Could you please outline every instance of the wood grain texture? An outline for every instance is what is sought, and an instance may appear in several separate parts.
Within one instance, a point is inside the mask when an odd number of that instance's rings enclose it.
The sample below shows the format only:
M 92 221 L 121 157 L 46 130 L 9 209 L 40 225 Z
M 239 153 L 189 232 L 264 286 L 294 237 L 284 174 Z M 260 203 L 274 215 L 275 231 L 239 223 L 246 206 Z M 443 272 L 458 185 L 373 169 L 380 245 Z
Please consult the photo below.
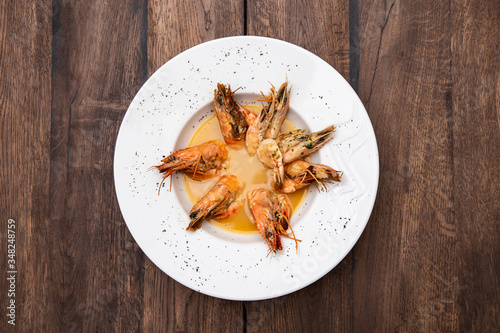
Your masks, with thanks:
M 15 300 L 17 324 L 23 323 L 26 331 L 42 328 L 47 324 L 40 320 L 44 316 L 54 321 L 60 310 L 57 303 L 57 285 L 46 285 L 46 281 L 52 277 L 49 266 L 51 254 L 49 249 L 44 247 L 45 235 L 52 232 L 48 219 L 49 209 L 46 199 L 49 194 L 50 104 L 51 68 L 50 57 L 51 31 L 50 27 L 51 13 L 51 3 L 47 1 L 1 1 L 0 6 L 0 138 L 1 144 L 0 173 L 0 208 L 1 216 L 0 227 L 1 268 L 0 296 L 1 310 L 0 331 L 5 332 L 12 326 L 7 323 L 7 307 L 11 300 Z M 8 219 L 15 219 L 15 257 L 7 257 L 8 234 L 7 227 Z M 18 271 L 16 275 L 15 288 L 11 289 L 7 282 L 7 271 Z M 15 259 L 15 269 L 7 268 L 7 259 Z M 8 296 L 8 291 L 15 293 L 13 297 Z
M 453 130 L 453 162 L 454 190 L 457 242 L 457 255 L 459 324 L 460 331 L 486 332 L 500 329 L 500 240 L 500 153 L 499 149 L 500 137 L 500 3 L 496 1 L 473 2 L 460 0 L 451 2 L 454 25 L 451 43 L 452 57 L 451 69 L 453 84 L 452 98 Z
M 319 56 L 335 68 L 345 79 L 349 81 L 349 12 L 348 1 L 343 0 L 327 1 L 318 0 L 314 1 L 293 0 L 295 1 L 280 0 L 266 1 L 247 1 L 247 31 L 249 35 L 257 35 L 280 39 L 296 44 Z
M 325 60 L 337 70 L 345 79 L 349 81 L 349 10 L 347 1 L 276 1 L 249 1 L 247 10 L 248 34 L 264 36 L 280 39 L 296 44 L 312 52 Z M 325 332 L 337 330 L 348 331 L 352 328 L 352 257 L 350 253 L 334 270 L 312 285 L 292 294 L 271 300 L 245 303 L 248 332 L 269 332 L 282 331 L 291 332 L 312 331 Z
M 90 2 L 58 1 L 54 3 L 52 57 L 52 89 L 50 193 L 49 197 L 51 233 L 45 235 L 47 249 L 54 249 L 49 268 L 53 273 L 59 308 L 58 321 L 50 322 L 62 331 L 132 330 L 139 327 L 142 320 L 144 256 L 125 227 L 114 193 L 113 178 L 113 151 L 120 122 L 132 98 L 146 78 L 143 64 L 146 60 L 141 51 L 141 27 L 146 8 L 145 2 L 98 1 Z
M 354 251 L 356 265 L 354 271 L 354 318 L 364 317 L 371 319 L 354 322 L 354 331 L 397 331 L 408 332 L 431 331 L 491 331 L 498 326 L 498 297 L 494 306 L 490 293 L 498 293 L 498 262 L 493 253 L 499 253 L 498 238 L 498 185 L 495 181 L 500 163 L 494 141 L 498 139 L 498 3 L 488 1 L 479 6 L 459 1 L 443 1 L 438 3 L 426 1 L 361 2 L 359 15 L 361 56 L 359 92 L 373 122 L 379 146 L 381 172 L 378 198 L 369 224 Z
M 167 61 L 181 52 L 200 43 L 217 38 L 244 34 L 244 12 L 243 1 L 182 1 L 154 1 L 150 0 L 148 16 L 148 71 L 150 75 Z M 174 331 L 178 332 L 197 331 L 215 332 L 213 331 L 232 332 L 243 331 L 243 303 L 223 300 L 203 295 L 192 290 L 178 283 L 166 275 L 147 259 L 145 269 L 144 314 L 143 331 L 148 332 Z
M 451 100 L 452 93 L 450 27 L 452 20 L 447 2 L 432 3 L 427 1 L 395 2 L 373 1 L 369 3 L 360 2 L 360 43 L 361 47 L 360 96 L 367 108 L 377 136 L 380 160 L 380 180 L 378 198 L 368 227 L 354 251 L 356 266 L 354 272 L 354 317 L 364 316 L 373 320 L 355 321 L 355 330 L 398 331 L 404 332 L 431 331 L 457 331 L 459 313 L 457 305 L 457 245 L 456 222 L 453 209 L 453 150 Z M 363 296 L 373 301 L 362 301 Z
M 226 0 L 222 1 L 206 0 L 199 1 L 191 0 L 186 1 L 178 0 L 173 1 L 149 0 L 148 27 L 148 70 L 150 75 L 166 62 L 178 54 L 198 44 L 212 39 L 244 34 L 244 0 L 232 1 Z

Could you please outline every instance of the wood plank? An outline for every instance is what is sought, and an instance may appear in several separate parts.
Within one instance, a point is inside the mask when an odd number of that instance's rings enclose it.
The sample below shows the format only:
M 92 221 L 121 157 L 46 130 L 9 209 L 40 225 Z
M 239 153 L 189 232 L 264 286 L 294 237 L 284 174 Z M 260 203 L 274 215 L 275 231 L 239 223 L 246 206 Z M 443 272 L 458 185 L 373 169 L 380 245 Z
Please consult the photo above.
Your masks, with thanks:
M 243 1 L 217 1 L 211 0 L 197 1 L 191 0 L 164 1 L 154 0 L 149 2 L 148 27 L 148 71 L 150 75 L 167 61 L 179 53 L 202 42 L 217 38 L 243 34 L 244 30 L 243 23 Z M 223 300 L 203 295 L 187 288 L 173 280 L 146 259 L 144 299 L 144 315 L 143 330 L 147 332 L 168 331 L 217 331 L 230 332 L 241 331 L 243 324 L 243 310 L 242 303 Z
M 247 10 L 248 34 L 264 36 L 281 39 L 298 45 L 318 55 L 335 68 L 345 79 L 349 81 L 349 14 L 348 1 L 293 1 L 276 0 L 272 1 L 249 1 Z M 352 257 L 349 253 L 346 258 L 331 272 L 314 284 L 290 295 L 271 300 L 245 303 L 248 332 L 285 331 L 289 332 L 312 331 L 324 332 L 335 331 L 349 331 L 352 326 Z
M 52 233 L 46 236 L 48 249 L 55 249 L 47 269 L 53 270 L 55 278 L 52 282 L 58 290 L 51 293 L 56 296 L 60 305 L 59 322 L 63 331 L 123 331 L 139 327 L 142 319 L 144 256 L 135 243 L 124 223 L 114 194 L 113 177 L 113 151 L 120 122 L 132 98 L 145 79 L 146 58 L 141 49 L 141 33 L 147 9 L 145 1 L 125 2 L 116 0 L 79 2 L 69 1 L 55 1 L 53 22 L 52 111 L 50 189 L 50 222 Z
M 166 62 L 178 54 L 200 43 L 214 39 L 236 35 L 242 35 L 244 31 L 244 15 L 243 0 L 233 1 L 226 0 L 222 1 L 208 0 L 198 1 L 192 0 L 184 1 L 178 0 L 165 2 L 158 0 L 149 0 L 148 27 L 148 70 L 150 75 Z
M 247 5 L 247 13 L 248 35 L 257 35 L 280 39 L 296 44 L 319 56 L 335 68 L 349 82 L 349 5 L 347 0 L 323 1 L 325 0 L 303 1 L 297 0 L 291 1 L 281 0 L 265 1 L 259 0 L 257 1 L 249 1 Z
M 451 2 L 454 25 L 451 43 L 452 51 L 452 64 L 453 92 L 451 98 L 453 109 L 453 173 L 455 184 L 454 190 L 457 242 L 457 258 L 456 263 L 459 273 L 455 288 L 460 315 L 459 326 L 461 331 L 485 332 L 498 330 L 500 326 L 500 249 L 499 237 L 500 233 L 500 153 L 499 149 L 500 135 L 500 3 L 496 1 L 488 1 L 474 2 L 460 0 Z
M 50 267 L 51 249 L 45 248 L 45 237 L 53 232 L 48 220 L 49 208 L 46 199 L 49 194 L 50 104 L 51 74 L 50 52 L 51 38 L 51 1 L 1 1 L 0 6 L 0 146 L 0 210 L 1 214 L 0 233 L 0 245 L 2 256 L 0 263 L 2 278 L 0 284 L 0 302 L 2 306 L 0 325 L 0 331 L 5 332 L 14 327 L 8 324 L 7 307 L 11 299 L 15 301 L 15 327 L 23 327 L 27 331 L 33 331 L 44 326 L 46 330 L 58 331 L 59 325 L 57 318 L 60 308 L 57 296 L 57 285 L 46 283 L 54 278 Z M 9 218 L 15 221 L 15 244 L 14 268 L 7 266 L 8 224 Z M 7 281 L 7 271 L 17 271 L 14 291 L 15 295 L 9 296 L 11 288 Z
M 458 285 L 457 248 L 458 239 L 457 228 L 460 222 L 456 219 L 453 189 L 456 185 L 454 174 L 454 124 L 456 118 L 452 108 L 453 85 L 451 44 L 453 19 L 450 13 L 450 1 L 431 2 L 426 1 L 396 2 L 373 1 L 359 3 L 361 62 L 359 93 L 370 115 L 378 139 L 380 162 L 380 181 L 378 197 L 371 220 L 355 252 L 354 287 L 354 316 L 367 319 L 354 322 L 355 331 L 458 331 L 459 312 L 457 301 L 460 285 Z

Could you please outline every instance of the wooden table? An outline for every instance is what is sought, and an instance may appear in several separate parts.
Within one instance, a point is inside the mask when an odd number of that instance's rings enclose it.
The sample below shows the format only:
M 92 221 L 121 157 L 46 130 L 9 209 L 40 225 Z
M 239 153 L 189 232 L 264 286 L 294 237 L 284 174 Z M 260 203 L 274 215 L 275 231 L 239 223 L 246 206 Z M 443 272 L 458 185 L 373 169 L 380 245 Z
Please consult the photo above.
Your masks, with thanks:
M 500 186 L 499 121 L 500 99 L 500 3 L 495 0 L 386 1 L 378 0 L 286 1 L 100 0 L 5 0 L 0 3 L 0 72 L 1 176 L 0 273 L 1 331 L 14 328 L 8 324 L 8 301 L 15 299 L 15 328 L 19 331 L 130 331 L 283 332 L 306 331 L 318 332 L 339 331 L 370 332 L 464 331 L 491 332 L 500 328 Z M 349 81 L 365 105 L 376 132 L 380 155 L 380 184 L 373 215 L 357 245 L 337 267 L 318 282 L 291 295 L 267 301 L 237 302 L 217 299 L 194 292 L 171 279 L 148 260 L 128 232 L 117 203 L 113 183 L 113 151 L 120 123 L 132 98 L 149 76 L 173 56 L 199 43 L 219 37 L 245 34 L 267 36 L 295 43 L 325 59 Z M 15 297 L 8 296 L 8 219 L 16 226 Z

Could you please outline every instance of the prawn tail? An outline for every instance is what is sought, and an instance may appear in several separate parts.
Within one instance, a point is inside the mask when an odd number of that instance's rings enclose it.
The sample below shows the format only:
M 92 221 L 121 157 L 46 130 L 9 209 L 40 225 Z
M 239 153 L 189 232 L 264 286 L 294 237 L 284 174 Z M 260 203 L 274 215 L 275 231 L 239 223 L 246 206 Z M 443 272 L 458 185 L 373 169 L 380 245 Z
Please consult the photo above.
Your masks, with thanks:
M 279 190 L 280 189 L 283 187 L 283 178 L 284 171 L 283 166 L 279 166 L 281 167 L 275 167 L 273 171 L 273 182 L 274 188 Z
M 207 212 L 203 212 L 200 210 L 189 213 L 191 214 L 190 215 L 190 218 L 191 220 L 186 230 L 189 230 L 194 231 L 200 228 L 204 219 L 207 215 Z
M 342 178 L 343 174 L 343 172 L 341 171 L 337 171 L 333 172 L 329 172 L 329 175 L 332 180 L 338 182 L 340 182 Z

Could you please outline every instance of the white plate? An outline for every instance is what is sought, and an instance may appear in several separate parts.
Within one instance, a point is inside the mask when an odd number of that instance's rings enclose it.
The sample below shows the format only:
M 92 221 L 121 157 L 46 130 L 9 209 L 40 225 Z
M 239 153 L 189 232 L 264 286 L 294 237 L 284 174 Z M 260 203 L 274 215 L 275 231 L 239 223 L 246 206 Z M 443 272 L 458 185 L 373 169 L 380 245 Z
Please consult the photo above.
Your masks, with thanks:
M 373 128 L 362 103 L 346 81 L 327 63 L 315 55 L 293 44 L 269 38 L 242 36 L 214 40 L 189 49 L 169 61 L 151 76 L 134 98 L 122 122 L 117 140 L 114 161 L 114 177 L 118 201 L 129 230 L 143 251 L 158 267 L 175 280 L 196 291 L 216 297 L 234 300 L 261 300 L 288 294 L 309 285 L 326 274 L 340 262 L 355 244 L 366 225 L 373 207 L 377 189 L 379 172 L 378 152 Z M 161 158 L 178 149 L 185 147 L 195 130 L 213 111 L 213 92 L 217 82 L 230 83 L 232 87 L 243 87 L 237 93 L 237 100 L 249 101 L 270 87 L 269 82 L 278 87 L 287 77 L 293 85 L 288 116 L 298 127 L 316 131 L 332 124 L 337 125 L 336 136 L 326 146 L 312 155 L 313 162 L 326 164 L 345 172 L 341 184 L 329 185 L 329 191 L 320 193 L 312 186 L 302 207 L 293 215 L 291 222 L 296 235 L 301 241 L 297 255 L 293 240 L 283 239 L 284 250 L 279 255 L 266 257 L 268 247 L 260 235 L 241 235 L 227 232 L 205 222 L 200 230 L 193 232 L 185 230 L 191 205 L 183 187 L 182 176 L 174 176 L 172 192 L 166 186 L 158 196 L 157 188 L 162 176 L 157 172 L 148 172 L 148 168 L 159 163 Z

